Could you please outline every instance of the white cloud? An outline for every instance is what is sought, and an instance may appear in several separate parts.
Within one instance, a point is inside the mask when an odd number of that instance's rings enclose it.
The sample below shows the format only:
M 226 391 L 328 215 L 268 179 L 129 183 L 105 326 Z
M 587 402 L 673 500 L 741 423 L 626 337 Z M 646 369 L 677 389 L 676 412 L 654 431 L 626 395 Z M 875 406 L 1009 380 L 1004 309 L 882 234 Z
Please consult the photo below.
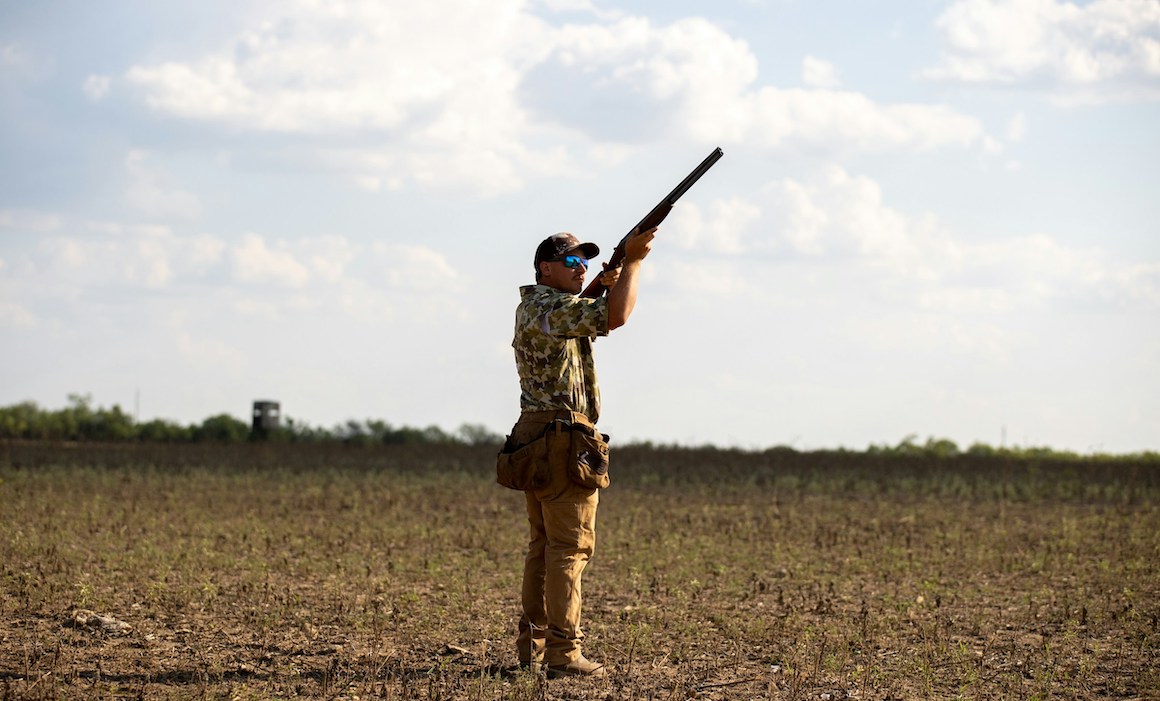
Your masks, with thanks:
M 610 130 L 601 137 L 642 140 L 668 134 L 705 143 L 742 143 L 751 148 L 780 148 L 797 142 L 823 148 L 853 148 L 870 150 L 986 146 L 989 138 L 979 120 L 942 105 L 908 104 L 879 104 L 861 93 L 821 89 L 800 90 L 756 85 L 758 61 L 746 43 L 704 19 L 693 18 L 656 28 L 643 18 L 627 18 L 611 25 L 572 25 L 559 31 L 553 52 L 537 70 L 544 74 L 536 84 L 539 109 L 579 127 L 600 121 Z M 617 120 L 595 120 L 595 114 L 610 105 L 636 117 L 629 127 Z
M 356 257 L 356 249 L 345 237 L 333 235 L 327 235 L 307 240 L 303 249 L 303 254 L 309 267 L 318 278 L 328 284 L 337 284 L 341 282 L 348 266 Z
M 220 262 L 223 258 L 226 250 L 226 244 L 218 237 L 210 235 L 198 235 L 182 237 L 179 251 L 182 262 L 194 273 L 204 272 Z
M 19 44 L 5 44 L 0 47 L 0 84 L 7 82 L 29 82 L 37 80 L 51 72 L 51 64 L 35 56 Z
M 310 282 L 311 274 L 310 269 L 287 250 L 287 243 L 278 241 L 273 249 L 268 247 L 263 237 L 257 234 L 249 233 L 244 236 L 241 243 L 231 248 L 230 253 L 234 275 L 238 281 L 249 284 L 270 285 L 292 288 L 303 288 Z
M 56 215 L 33 210 L 17 209 L 0 210 L 0 228 L 31 232 L 49 232 L 60 228 L 61 219 Z
M 890 352 L 896 351 L 903 344 L 909 353 L 942 353 L 951 352 L 983 358 L 993 363 L 1004 364 L 1010 361 L 1012 349 L 1020 345 L 1020 334 L 992 321 L 965 320 L 954 314 L 948 314 L 944 305 L 923 308 L 913 313 L 885 313 L 872 318 L 860 317 L 848 320 L 847 329 L 849 336 L 856 339 L 861 347 Z
M 803 59 L 802 68 L 802 81 L 807 87 L 829 89 L 838 87 L 840 83 L 836 68 L 829 62 L 812 56 L 807 56 Z
M 700 207 L 694 202 L 683 203 L 665 222 L 665 238 L 683 249 L 722 254 L 738 253 L 746 249 L 741 240 L 742 233 L 760 218 L 761 212 L 754 204 L 740 197 L 716 200 L 710 206 L 708 215 L 703 215 Z
M 1057 0 L 957 0 L 938 18 L 937 25 L 947 43 L 940 63 L 922 74 L 929 78 L 977 83 L 1018 84 L 1048 88 L 1064 100 L 1090 102 L 1114 100 L 1160 101 L 1160 4 L 1152 0 L 1096 0 L 1081 4 Z
M 128 181 L 124 194 L 125 200 L 131 207 L 152 217 L 166 217 L 195 218 L 200 214 L 201 208 L 199 200 L 194 194 L 179 188 L 172 183 L 172 178 L 160 168 L 150 164 L 150 154 L 140 150 L 134 150 L 129 152 L 125 159 L 125 165 Z
M 665 274 L 681 291 L 691 293 L 701 300 L 714 297 L 736 300 L 753 294 L 762 289 L 760 285 L 749 277 L 737 274 L 735 262 L 711 261 L 700 261 L 693 263 L 682 261 L 672 263 L 672 271 Z
M 881 187 L 869 177 L 852 175 L 835 166 L 809 182 L 787 179 L 767 183 L 753 200 L 734 199 L 713 204 L 726 225 L 732 246 L 717 249 L 741 253 L 746 260 L 753 254 L 791 262 L 801 258 L 831 269 L 836 276 L 846 275 L 841 270 L 858 269 L 872 287 L 861 290 L 925 310 L 955 313 L 991 313 L 1038 309 L 1047 304 L 1065 304 L 1079 300 L 1096 304 L 1160 306 L 1160 262 L 1137 263 L 1118 260 L 1102 249 L 1069 247 L 1042 233 L 995 241 L 974 241 L 970 235 L 956 232 L 930 214 L 906 214 L 887 205 Z M 678 228 L 673 240 L 686 247 L 705 246 L 708 240 L 692 238 Z M 701 217 L 695 212 L 685 215 L 693 225 L 701 226 Z M 741 213 L 730 219 L 724 212 Z
M 208 338 L 203 334 L 196 334 L 181 330 L 177 335 L 177 351 L 183 365 L 196 370 L 209 371 L 217 375 L 225 375 L 229 377 L 241 377 L 248 366 L 249 358 L 254 355 L 253 349 L 244 350 L 224 341 Z
M 13 67 L 17 67 L 27 64 L 29 60 L 25 52 L 19 46 L 12 44 L 7 44 L 0 47 L 0 65 L 7 70 Z
M 598 17 L 602 19 L 615 20 L 623 16 L 621 11 L 613 9 L 603 9 L 598 7 L 590 0 L 538 0 L 542 5 L 555 12 L 562 12 L 573 11 L 584 12 Z
M 823 233 L 830 222 L 830 217 L 825 208 L 816 203 L 810 190 L 794 180 L 787 179 L 782 181 L 768 184 L 764 189 L 764 194 L 768 199 L 773 220 L 771 226 L 777 236 L 784 239 L 794 251 L 809 255 L 821 255 L 824 251 L 822 240 Z
M 170 288 L 177 284 L 197 279 L 219 263 L 224 245 L 218 240 L 209 236 L 179 237 L 163 226 L 129 226 L 111 222 L 65 222 L 50 230 L 42 232 L 34 250 L 16 255 L 14 275 L 10 281 L 31 304 L 50 298 L 82 303 L 99 291 L 125 289 L 155 291 Z
M 7 281 L 9 276 L 7 262 L 0 257 L 0 327 L 29 326 L 36 324 L 36 317 L 23 306 L 12 301 L 9 293 L 6 289 L 7 285 L 1 281 Z
M 905 216 L 883 204 L 881 188 L 871 178 L 851 176 L 839 167 L 830 167 L 818 183 L 803 183 L 790 179 L 769 183 L 762 191 L 764 210 L 768 218 L 763 224 L 765 239 L 775 247 L 784 242 L 794 253 L 838 259 L 857 258 L 909 268 L 914 257 L 912 233 Z
M 1137 264 L 1111 271 L 1111 289 L 1131 289 L 1135 296 L 1151 305 L 1160 306 L 1160 262 L 1150 262 Z
M 35 317 L 39 305 L 51 299 L 68 301 L 78 312 L 90 299 L 107 297 L 106 291 L 121 299 L 127 291 L 154 292 L 164 290 L 174 295 L 200 297 L 207 290 L 217 290 L 237 301 L 238 309 L 265 310 L 272 315 L 290 308 L 319 309 L 336 302 L 365 314 L 369 308 L 381 311 L 417 295 L 429 297 L 437 304 L 455 298 L 463 289 L 459 274 L 442 253 L 424 246 L 378 242 L 366 247 L 337 234 L 291 240 L 274 239 L 252 231 L 233 240 L 217 235 L 177 235 L 164 226 L 125 225 L 113 222 L 61 222 L 51 215 L 32 215 L 0 210 L 0 227 L 19 221 L 51 220 L 56 228 L 43 231 L 34 250 L 0 259 L 8 297 L 23 299 L 22 308 Z M 4 313 L 10 321 L 20 316 L 11 305 Z
M 522 0 L 500 0 L 491 3 L 423 4 L 352 2 L 315 3 L 303 0 L 284 10 L 283 16 L 245 33 L 233 45 L 191 62 L 131 67 L 125 78 L 145 90 L 145 102 L 156 110 L 184 118 L 220 122 L 238 129 L 328 135 L 355 132 L 378 136 L 385 144 L 371 153 L 355 176 L 365 187 L 373 177 L 415 173 L 416 180 L 442 183 L 444 175 L 499 191 L 519 186 L 521 171 L 535 171 L 541 157 L 529 150 L 519 138 L 526 126 L 524 112 L 514 99 L 522 66 L 541 50 L 534 38 L 543 33 L 540 21 L 523 10 Z M 391 154 L 388 163 L 375 163 L 383 154 Z
M 75 230 L 44 237 L 37 247 L 35 257 L 25 259 L 22 267 L 28 277 L 32 278 L 32 287 L 40 287 L 43 280 L 52 280 L 51 295 L 67 298 L 83 297 L 87 290 L 125 286 L 157 290 L 168 286 L 175 275 L 171 264 L 172 248 L 176 240 L 165 227 L 128 227 L 105 223 L 89 223 Z
M 860 93 L 833 91 L 838 82 L 833 65 L 809 56 L 804 67 L 808 84 L 826 89 L 791 90 L 757 84 L 758 61 L 747 44 L 706 19 L 688 18 L 658 27 L 645 18 L 598 11 L 588 2 L 550 3 L 546 9 L 582 13 L 559 27 L 534 14 L 524 0 L 502 0 L 497 3 L 384 4 L 351 0 L 319 3 L 302 0 L 280 10 L 281 15 L 239 36 L 234 43 L 191 61 L 134 66 L 124 74 L 154 110 L 181 118 L 214 122 L 238 129 L 318 136 L 313 157 L 345 172 L 355 186 L 372 191 L 415 183 L 425 187 L 471 188 L 489 195 L 517 190 L 528 177 L 573 175 L 626 145 L 671 137 L 708 143 L 741 143 L 760 148 L 779 148 L 802 141 L 815 148 L 916 149 L 986 145 L 988 137 L 979 121 L 942 105 L 880 104 Z M 358 149 L 340 145 L 351 132 L 363 136 Z M 606 119 L 611 110 L 622 118 Z
M 10 328 L 19 327 L 27 328 L 35 325 L 37 321 L 36 317 L 25 307 L 17 303 L 2 299 L 0 299 L 0 328 L 6 327 Z
M 4 259 L 0 257 L 0 327 L 26 327 L 34 325 L 36 321 L 35 316 L 22 305 L 12 300 L 12 294 L 7 288 L 11 287 L 9 266 Z
M 946 146 L 965 147 L 985 143 L 986 133 L 979 119 L 961 114 L 946 106 L 915 104 L 879 105 L 864 95 L 852 92 L 784 90 L 766 87 L 754 95 L 752 101 L 752 121 L 747 136 L 767 146 L 779 146 L 792 139 L 819 145 L 836 144 L 869 150 L 908 149 L 922 150 Z
M 371 247 L 372 258 L 382 279 L 391 287 L 402 288 L 413 291 L 430 291 L 454 285 L 458 278 L 458 273 L 442 253 L 424 246 L 378 242 Z
M 234 279 L 244 284 L 292 289 L 313 289 L 341 284 L 347 275 L 348 267 L 358 256 L 358 249 L 344 237 L 335 235 L 305 238 L 295 241 L 278 240 L 269 245 L 264 236 L 254 233 L 247 233 L 238 244 L 229 247 L 228 254 Z
M 1014 142 L 1021 142 L 1025 138 L 1027 130 L 1026 117 L 1024 113 L 1020 111 L 1014 115 L 1008 122 L 1006 131 L 1006 135 L 1009 141 Z
M 107 76 L 94 74 L 87 77 L 83 85 L 83 91 L 89 98 L 95 101 L 100 101 L 108 94 L 112 80 Z

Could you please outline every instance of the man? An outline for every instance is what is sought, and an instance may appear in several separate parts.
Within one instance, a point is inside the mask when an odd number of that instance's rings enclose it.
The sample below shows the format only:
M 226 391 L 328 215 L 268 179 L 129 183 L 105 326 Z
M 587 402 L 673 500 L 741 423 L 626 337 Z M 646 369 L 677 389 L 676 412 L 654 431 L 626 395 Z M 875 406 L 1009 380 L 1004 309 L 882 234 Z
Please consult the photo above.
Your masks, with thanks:
M 521 287 L 513 344 L 521 388 L 521 414 L 510 435 L 511 447 L 528 446 L 557 430 L 555 447 L 567 444 L 559 438 L 561 427 L 577 426 L 593 434 L 600 409 L 600 397 L 592 354 L 592 337 L 605 335 L 625 324 L 635 307 L 641 262 L 649 254 L 656 229 L 633 232 L 626 240 L 622 266 L 602 273 L 607 295 L 594 299 L 579 297 L 590 260 L 600 253 L 594 243 L 582 243 L 570 233 L 558 233 L 542 241 L 535 253 L 536 284 Z M 523 611 L 517 643 L 521 667 L 545 665 L 549 678 L 573 675 L 605 677 L 605 665 L 587 660 L 581 651 L 581 575 L 595 548 L 595 522 L 599 489 L 583 486 L 571 477 L 558 449 L 544 455 L 548 480 L 546 486 L 524 492 L 531 531 L 521 593 Z

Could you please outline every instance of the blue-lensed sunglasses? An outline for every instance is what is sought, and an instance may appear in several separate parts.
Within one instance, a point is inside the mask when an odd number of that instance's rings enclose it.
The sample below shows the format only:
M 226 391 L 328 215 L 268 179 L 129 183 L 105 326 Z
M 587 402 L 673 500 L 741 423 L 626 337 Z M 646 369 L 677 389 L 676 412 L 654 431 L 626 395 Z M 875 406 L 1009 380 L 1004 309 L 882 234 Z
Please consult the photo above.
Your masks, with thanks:
M 574 269 L 583 266 L 587 269 L 589 266 L 589 260 L 580 256 L 574 255 L 568 255 L 552 260 L 562 262 L 568 269 Z

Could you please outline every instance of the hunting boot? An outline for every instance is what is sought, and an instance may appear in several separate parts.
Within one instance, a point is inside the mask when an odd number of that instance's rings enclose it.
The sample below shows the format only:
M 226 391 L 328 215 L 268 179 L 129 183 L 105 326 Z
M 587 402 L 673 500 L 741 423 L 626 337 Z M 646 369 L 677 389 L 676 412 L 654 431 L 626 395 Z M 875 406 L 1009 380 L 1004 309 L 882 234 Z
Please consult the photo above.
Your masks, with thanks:
M 564 665 L 550 665 L 547 669 L 547 675 L 549 679 L 554 679 L 569 676 L 584 676 L 598 678 L 607 677 L 607 668 L 604 664 L 592 662 L 581 655 L 574 660 Z

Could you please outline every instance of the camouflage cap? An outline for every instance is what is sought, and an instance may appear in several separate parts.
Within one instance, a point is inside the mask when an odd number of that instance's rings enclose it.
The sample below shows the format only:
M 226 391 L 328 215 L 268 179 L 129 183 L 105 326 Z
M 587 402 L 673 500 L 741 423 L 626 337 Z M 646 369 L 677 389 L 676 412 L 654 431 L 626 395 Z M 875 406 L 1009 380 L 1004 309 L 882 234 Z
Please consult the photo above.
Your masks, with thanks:
M 572 233 L 562 232 L 550 236 L 540 243 L 536 250 L 534 261 L 534 267 L 538 270 L 539 263 L 558 258 L 572 250 L 579 249 L 584 258 L 592 259 L 599 255 L 600 249 L 595 243 L 581 243 Z

